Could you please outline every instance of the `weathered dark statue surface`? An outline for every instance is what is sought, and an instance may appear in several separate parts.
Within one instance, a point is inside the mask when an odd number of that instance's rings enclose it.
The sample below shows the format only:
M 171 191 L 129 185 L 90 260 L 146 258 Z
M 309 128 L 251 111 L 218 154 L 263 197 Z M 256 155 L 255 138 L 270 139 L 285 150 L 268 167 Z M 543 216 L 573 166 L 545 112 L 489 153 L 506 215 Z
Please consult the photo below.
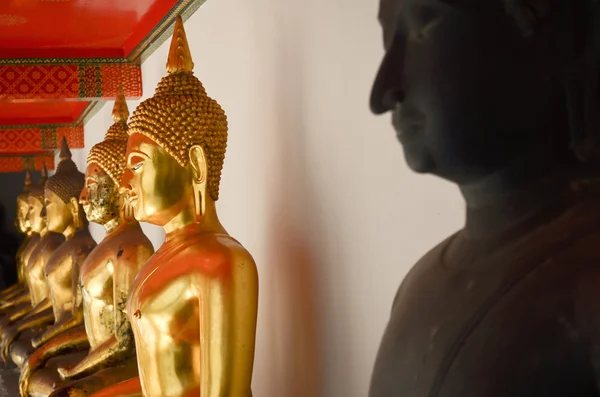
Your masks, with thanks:
M 376 362 L 370 392 L 371 397 L 428 397 L 600 396 L 600 182 L 597 162 L 600 106 L 598 76 L 598 12 L 589 0 L 446 0 L 381 0 L 380 19 L 383 27 L 386 54 L 372 91 L 371 106 L 375 113 L 390 112 L 410 168 L 418 172 L 432 173 L 459 185 L 468 207 L 465 227 L 425 255 L 412 269 L 399 288 Z

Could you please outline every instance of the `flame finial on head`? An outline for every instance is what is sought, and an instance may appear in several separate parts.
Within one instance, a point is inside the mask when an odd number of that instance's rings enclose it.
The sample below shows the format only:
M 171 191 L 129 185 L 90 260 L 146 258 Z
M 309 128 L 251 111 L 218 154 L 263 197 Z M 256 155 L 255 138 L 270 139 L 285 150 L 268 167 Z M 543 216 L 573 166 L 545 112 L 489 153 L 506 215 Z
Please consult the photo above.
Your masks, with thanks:
M 183 24 L 183 21 L 180 15 L 178 15 L 175 23 L 174 30 L 167 61 L 166 67 L 168 73 L 172 74 L 182 72 L 193 72 L 194 65 Z
M 72 155 L 66 139 L 67 138 L 63 136 L 61 144 L 61 150 L 59 156 L 60 160 L 62 161 L 64 160 L 68 160 L 72 158 Z
M 128 135 L 127 119 L 129 115 L 129 111 L 127 105 L 121 86 L 119 86 L 119 94 L 115 102 L 112 112 L 114 123 L 108 130 L 103 141 L 100 142 L 92 147 L 87 159 L 88 164 L 95 163 L 101 167 L 111 178 L 118 186 L 126 166 L 126 150 Z
M 117 96 L 113 107 L 112 114 L 113 119 L 115 123 L 120 122 L 127 122 L 129 115 L 129 111 L 127 106 L 126 99 L 124 93 L 122 84 L 119 83 Z
M 40 181 L 37 183 L 41 184 L 45 184 L 48 178 L 48 173 L 47 168 L 45 162 L 42 163 L 41 177 Z
M 24 192 L 28 191 L 30 186 L 33 184 L 31 173 L 31 167 L 30 162 L 26 160 L 25 169 L 25 171 Z

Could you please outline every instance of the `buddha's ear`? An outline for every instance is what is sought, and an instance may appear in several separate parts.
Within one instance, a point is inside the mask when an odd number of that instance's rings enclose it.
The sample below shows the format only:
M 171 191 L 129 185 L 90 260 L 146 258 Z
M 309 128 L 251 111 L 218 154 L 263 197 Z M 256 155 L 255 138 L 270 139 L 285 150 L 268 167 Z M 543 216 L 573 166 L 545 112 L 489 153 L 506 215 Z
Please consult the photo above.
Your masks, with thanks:
M 205 153 L 203 149 L 200 145 L 194 145 L 189 150 L 189 157 L 192 173 L 193 175 L 192 186 L 194 197 L 195 221 L 199 223 L 203 222 L 206 211 L 207 187 L 207 163 Z
M 207 176 L 207 163 L 205 153 L 203 149 L 200 145 L 193 145 L 189 150 L 188 154 L 191 167 L 193 175 L 194 182 L 198 184 L 206 182 Z
M 82 218 L 82 214 L 80 210 L 80 205 L 77 197 L 71 197 L 69 203 L 69 208 L 73 218 L 74 224 L 77 229 L 79 229 L 84 226 L 84 222 L 85 222 Z
M 69 208 L 72 214 L 77 214 L 79 210 L 79 203 L 78 198 L 74 197 L 71 197 L 70 200 L 69 204 Z
M 548 0 L 504 0 L 505 7 L 507 12 L 513 19 L 525 37 L 532 36 L 540 20 L 547 16 L 548 10 Z

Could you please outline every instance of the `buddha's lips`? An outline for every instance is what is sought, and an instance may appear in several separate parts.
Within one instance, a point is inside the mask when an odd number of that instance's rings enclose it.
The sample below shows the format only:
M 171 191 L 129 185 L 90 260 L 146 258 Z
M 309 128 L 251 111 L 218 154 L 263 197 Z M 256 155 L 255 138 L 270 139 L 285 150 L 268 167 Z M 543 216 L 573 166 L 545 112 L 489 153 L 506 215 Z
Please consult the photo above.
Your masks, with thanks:
M 421 132 L 425 124 L 425 118 L 423 114 L 415 108 L 410 106 L 403 106 L 399 104 L 394 110 L 392 114 L 392 123 L 397 133 L 398 139 L 402 142 L 406 142 Z

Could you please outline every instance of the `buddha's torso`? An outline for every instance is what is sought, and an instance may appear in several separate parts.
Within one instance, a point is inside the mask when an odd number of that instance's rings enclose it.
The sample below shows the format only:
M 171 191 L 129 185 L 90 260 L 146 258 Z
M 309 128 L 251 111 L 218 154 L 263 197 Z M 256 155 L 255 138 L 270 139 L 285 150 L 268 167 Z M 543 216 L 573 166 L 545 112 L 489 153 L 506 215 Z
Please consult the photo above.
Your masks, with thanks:
M 26 263 L 23 257 L 23 254 L 27 248 L 34 234 L 30 233 L 25 235 L 23 241 L 20 245 L 16 255 L 18 283 L 22 284 L 26 283 L 25 277 L 26 271 L 27 261 Z
M 128 283 L 133 280 L 141 267 L 153 252 L 152 245 L 139 227 L 129 227 L 107 236 L 89 255 L 82 266 L 80 279 L 83 298 L 84 319 L 86 332 L 92 349 L 102 344 L 114 335 L 115 329 L 115 321 L 114 310 L 116 304 L 122 311 L 125 307 L 127 296 L 124 292 L 116 298 L 120 302 L 115 302 L 115 294 L 119 291 L 126 288 L 114 288 L 114 283 Z
M 37 246 L 38 243 L 40 242 L 41 238 L 40 234 L 36 233 L 32 233 L 30 237 L 27 245 L 23 250 L 21 256 L 24 263 L 27 264 L 32 253 Z
M 29 258 L 27 269 L 27 281 L 33 306 L 37 305 L 43 300 L 50 297 L 49 285 L 45 275 L 45 266 L 46 262 L 57 248 L 64 243 L 64 236 L 58 233 L 48 232 L 39 241 Z
M 128 313 L 134 332 L 141 380 L 145 396 L 151 397 L 196 396 L 200 394 L 201 383 L 205 384 L 210 371 L 201 369 L 208 366 L 211 360 L 220 360 L 217 354 L 209 357 L 208 336 L 201 335 L 201 323 L 211 324 L 213 330 L 218 329 L 222 322 L 216 309 L 212 314 L 206 297 L 211 296 L 211 305 L 228 306 L 227 295 L 223 293 L 223 286 L 228 286 L 236 266 L 252 260 L 248 253 L 231 237 L 206 234 L 182 240 L 168 240 L 143 267 L 134 284 L 128 304 Z
M 45 274 L 49 284 L 53 310 L 56 322 L 60 322 L 71 313 L 75 298 L 73 284 L 73 268 L 76 267 L 77 275 L 85 259 L 96 245 L 96 243 L 86 230 L 77 233 L 58 248 L 50 258 L 45 267 Z
M 461 263 L 466 249 L 451 249 L 452 245 L 466 242 L 463 232 L 451 237 L 422 258 L 410 272 L 399 289 L 377 359 L 371 386 L 371 397 L 429 397 L 598 396 L 597 379 L 594 373 L 592 345 L 596 332 L 600 337 L 600 327 L 587 327 L 586 322 L 598 315 L 598 299 L 584 299 L 589 283 L 597 284 L 600 278 L 600 210 L 597 204 L 590 200 L 573 208 L 532 232 L 517 237 L 469 263 Z

